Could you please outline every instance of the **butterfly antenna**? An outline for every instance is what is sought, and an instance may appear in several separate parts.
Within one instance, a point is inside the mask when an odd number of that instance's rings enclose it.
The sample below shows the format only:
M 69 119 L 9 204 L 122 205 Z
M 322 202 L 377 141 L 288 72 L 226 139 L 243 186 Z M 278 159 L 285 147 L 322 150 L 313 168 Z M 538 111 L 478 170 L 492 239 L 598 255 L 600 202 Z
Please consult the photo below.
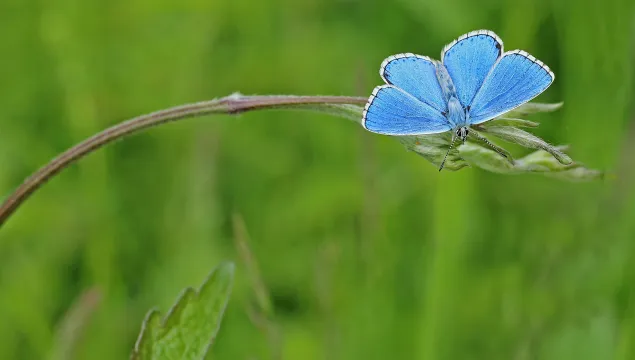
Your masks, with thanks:
M 449 153 L 452 149 L 454 145 L 456 138 L 453 134 L 452 139 L 452 141 L 447 152 L 446 153 L 441 164 L 440 165 L 439 171 L 440 173 L 443 168 L 445 163 L 448 155 L 449 155 Z

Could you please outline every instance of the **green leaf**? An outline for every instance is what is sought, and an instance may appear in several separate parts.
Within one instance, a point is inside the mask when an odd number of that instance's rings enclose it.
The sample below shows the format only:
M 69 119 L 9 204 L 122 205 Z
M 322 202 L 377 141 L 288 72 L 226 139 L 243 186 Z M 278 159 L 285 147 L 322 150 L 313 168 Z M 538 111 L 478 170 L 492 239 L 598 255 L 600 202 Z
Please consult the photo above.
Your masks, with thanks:
M 563 106 L 563 102 L 557 103 L 545 103 L 529 102 L 531 103 L 526 103 L 500 116 L 499 118 L 515 118 L 532 114 L 540 112 L 551 112 L 555 111 L 559 109 Z
M 546 173 L 545 175 L 563 180 L 572 181 L 581 181 L 601 180 L 605 179 L 605 174 L 598 170 L 590 169 L 581 166 L 564 171 L 551 173 Z
M 469 142 L 459 146 L 460 155 L 468 162 L 473 165 L 488 171 L 504 174 L 540 173 L 563 180 L 572 181 L 585 181 L 603 179 L 603 173 L 597 170 L 589 169 L 578 163 L 563 164 L 558 161 L 548 152 L 541 150 L 536 151 L 520 159 L 516 160 L 511 163 L 494 151 Z M 564 149 L 564 147 L 556 147 L 559 151 Z
M 497 118 L 488 122 L 486 127 L 491 126 L 506 126 L 525 127 L 534 128 L 539 126 L 540 124 L 532 121 L 515 118 L 507 117 L 503 117 L 501 118 Z
M 539 150 L 528 155 L 520 159 L 516 162 L 516 166 L 526 171 L 537 172 L 543 172 L 547 173 L 552 172 L 559 172 L 566 171 L 581 167 L 580 164 L 572 162 L 568 164 L 563 164 L 556 159 L 549 153 L 543 150 Z M 568 146 L 556 146 L 555 149 L 561 152 L 565 150 Z
M 490 149 L 467 141 L 465 144 L 461 144 L 458 148 L 461 157 L 465 159 L 469 163 L 488 171 L 505 174 L 512 174 L 517 172 L 513 164 L 496 152 Z
M 159 311 L 153 309 L 148 313 L 143 323 L 141 331 L 131 357 L 134 360 L 172 360 L 202 360 L 216 337 L 222 318 L 230 296 L 233 281 L 234 267 L 233 263 L 223 263 L 213 270 L 197 292 L 191 288 L 185 289 L 177 301 L 162 321 Z
M 570 157 L 557 149 L 557 148 L 536 136 L 523 130 L 510 126 L 489 126 L 481 128 L 481 131 L 494 135 L 500 138 L 519 145 L 530 148 L 539 149 L 546 151 L 555 157 L 561 164 L 570 164 L 573 162 Z

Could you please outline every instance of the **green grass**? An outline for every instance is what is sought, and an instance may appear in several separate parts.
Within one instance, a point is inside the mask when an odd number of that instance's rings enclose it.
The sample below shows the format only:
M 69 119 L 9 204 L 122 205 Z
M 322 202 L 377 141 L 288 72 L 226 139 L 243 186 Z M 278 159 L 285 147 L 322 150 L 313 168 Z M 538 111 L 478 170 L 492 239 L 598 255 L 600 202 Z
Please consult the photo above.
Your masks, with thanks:
M 210 269 L 225 260 L 237 262 L 234 291 L 211 356 L 218 359 L 532 359 L 635 359 L 633 295 L 635 288 L 635 148 L 633 144 L 633 2 L 629 0 L 579 1 L 371 1 L 212 0 L 160 1 L 79 1 L 29 2 L 9 0 L 0 4 L 0 108 L 0 191 L 6 194 L 53 156 L 86 137 L 121 120 L 165 107 L 232 94 L 368 95 L 381 81 L 377 72 L 384 57 L 403 51 L 437 57 L 443 45 L 467 31 L 486 27 L 499 33 L 507 49 L 523 48 L 548 64 L 556 74 L 555 84 L 537 100 L 564 103 L 562 110 L 529 118 L 541 124 L 535 133 L 553 144 L 571 144 L 570 155 L 589 167 L 613 172 L 615 179 L 575 185 L 537 175 L 504 176 L 473 169 L 444 173 L 392 139 L 367 133 L 351 122 L 320 114 L 276 111 L 190 120 L 157 128 L 106 147 L 63 172 L 26 203 L 0 231 L 0 359 L 36 359 L 52 357 L 67 313 L 87 290 L 101 295 L 83 329 L 76 359 L 128 359 L 144 317 L 150 308 L 168 309 L 182 288 L 203 282 Z M 249 314 L 257 302 L 248 270 L 235 247 L 234 216 L 243 217 L 251 250 L 269 294 L 278 342 Z M 508 147 L 517 157 L 531 152 L 512 145 Z

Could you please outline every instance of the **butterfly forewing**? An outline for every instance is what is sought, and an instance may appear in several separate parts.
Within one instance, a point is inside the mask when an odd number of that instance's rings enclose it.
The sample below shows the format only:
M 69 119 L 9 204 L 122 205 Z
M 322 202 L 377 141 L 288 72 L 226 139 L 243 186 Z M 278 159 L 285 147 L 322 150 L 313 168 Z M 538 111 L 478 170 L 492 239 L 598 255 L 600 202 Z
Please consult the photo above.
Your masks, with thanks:
M 481 88 L 476 95 L 471 105 L 468 120 L 470 124 L 478 124 L 494 118 L 507 112 L 529 101 L 547 89 L 555 79 L 553 72 L 543 63 L 531 55 L 521 50 L 515 50 L 504 54 L 484 82 Z
M 435 63 L 430 59 L 426 57 L 409 53 L 390 56 L 383 61 L 380 70 L 380 75 L 387 84 L 391 84 L 402 89 L 416 98 L 434 108 L 440 112 L 447 112 L 447 103 L 437 79 Z
M 486 30 L 479 30 L 465 34 L 446 46 L 442 52 L 442 62 L 446 68 L 454 84 L 458 98 L 464 108 L 467 108 L 470 104 L 494 65 L 501 55 L 503 50 L 503 44 L 501 39 L 497 35 L 490 31 Z

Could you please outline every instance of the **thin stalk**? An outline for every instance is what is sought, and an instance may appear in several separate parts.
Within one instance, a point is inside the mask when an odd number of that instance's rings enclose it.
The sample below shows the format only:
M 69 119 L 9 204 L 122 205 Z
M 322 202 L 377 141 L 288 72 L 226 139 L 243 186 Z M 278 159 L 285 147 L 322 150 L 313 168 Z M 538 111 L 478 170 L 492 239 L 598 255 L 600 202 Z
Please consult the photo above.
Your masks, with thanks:
M 135 134 L 145 129 L 178 120 L 213 114 L 235 114 L 254 110 L 271 109 L 279 108 L 283 109 L 294 108 L 301 108 L 314 104 L 351 104 L 362 105 L 366 103 L 367 98 L 357 97 L 331 96 L 244 96 L 235 94 L 223 98 L 183 105 L 139 116 L 110 127 L 70 148 L 53 159 L 47 164 L 31 175 L 6 198 L 0 207 L 0 228 L 7 220 L 33 193 L 50 179 L 71 164 L 105 145 L 129 135 Z

